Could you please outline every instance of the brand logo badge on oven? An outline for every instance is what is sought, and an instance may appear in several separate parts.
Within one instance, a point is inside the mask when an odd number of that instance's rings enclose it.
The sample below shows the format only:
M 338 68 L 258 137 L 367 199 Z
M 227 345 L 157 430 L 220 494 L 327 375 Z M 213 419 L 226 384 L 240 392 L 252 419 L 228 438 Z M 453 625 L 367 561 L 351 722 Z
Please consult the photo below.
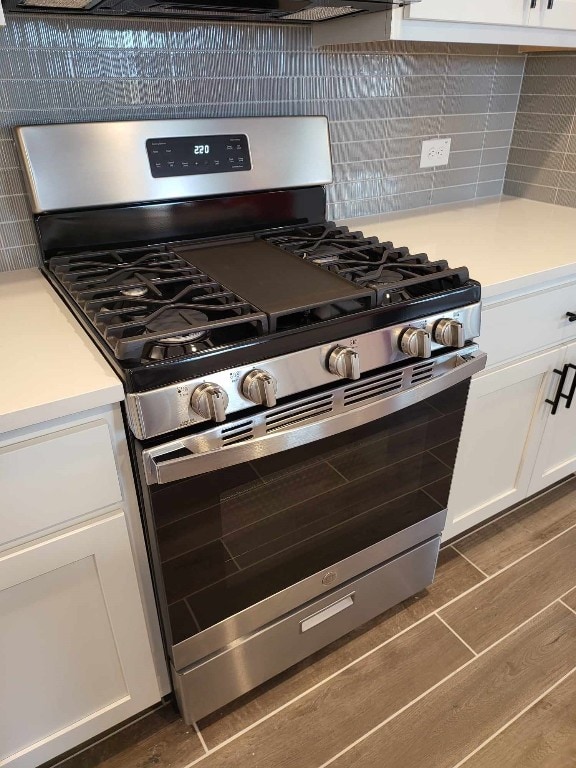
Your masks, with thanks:
M 334 583 L 336 581 L 337 577 L 337 573 L 333 571 L 329 571 L 324 575 L 322 579 L 322 583 L 327 586 Z

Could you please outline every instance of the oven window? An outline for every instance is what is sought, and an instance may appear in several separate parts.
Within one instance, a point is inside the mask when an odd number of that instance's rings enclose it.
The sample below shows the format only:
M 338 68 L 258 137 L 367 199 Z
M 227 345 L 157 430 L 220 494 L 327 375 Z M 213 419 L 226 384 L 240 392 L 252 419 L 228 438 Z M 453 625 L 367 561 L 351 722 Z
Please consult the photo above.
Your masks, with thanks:
M 433 397 L 354 430 L 244 464 L 150 489 L 150 502 L 161 569 L 161 578 L 168 602 L 173 643 L 177 643 L 302 580 L 446 508 L 469 384 L 468 380 Z

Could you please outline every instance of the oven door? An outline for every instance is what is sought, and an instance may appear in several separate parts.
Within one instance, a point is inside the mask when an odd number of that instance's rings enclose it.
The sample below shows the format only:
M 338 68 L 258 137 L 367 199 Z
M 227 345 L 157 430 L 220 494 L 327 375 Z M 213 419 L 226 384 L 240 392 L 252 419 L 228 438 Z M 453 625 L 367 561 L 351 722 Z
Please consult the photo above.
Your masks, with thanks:
M 138 447 L 141 478 L 149 539 L 169 652 L 175 669 L 183 669 L 369 570 L 441 534 L 471 375 L 485 366 L 485 356 L 474 344 L 464 349 L 401 366 L 251 414 L 152 448 Z

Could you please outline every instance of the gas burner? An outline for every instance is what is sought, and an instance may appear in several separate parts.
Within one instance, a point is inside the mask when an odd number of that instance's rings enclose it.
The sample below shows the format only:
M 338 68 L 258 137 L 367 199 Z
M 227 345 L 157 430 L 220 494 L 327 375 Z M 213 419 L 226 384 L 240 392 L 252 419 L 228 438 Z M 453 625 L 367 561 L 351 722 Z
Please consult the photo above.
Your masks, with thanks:
M 168 331 L 171 335 L 160 339 L 160 344 L 173 345 L 183 345 L 206 338 L 209 332 L 204 329 L 197 331 L 190 331 L 190 327 L 209 325 L 209 318 L 205 313 L 192 309 L 167 307 L 160 313 L 147 320 L 145 326 L 147 331 L 156 334 Z M 177 332 L 182 329 L 182 333 Z
M 268 324 L 265 314 L 193 265 L 185 261 L 165 245 L 152 248 L 119 249 L 114 251 L 86 252 L 64 257 L 53 257 L 49 267 L 90 319 L 119 360 L 155 361 L 184 356 L 194 356 L 213 348 L 251 339 L 267 332 Z
M 292 253 L 359 286 L 375 290 L 377 295 L 376 304 L 381 306 L 409 301 L 424 295 L 435 294 L 448 290 L 461 287 L 469 281 L 467 268 L 451 270 L 445 260 L 430 262 L 426 254 L 411 254 L 407 248 L 395 248 L 392 242 L 380 242 L 375 238 L 365 238 L 361 232 L 351 232 L 346 228 L 327 223 L 289 230 L 263 237 L 266 241 Z

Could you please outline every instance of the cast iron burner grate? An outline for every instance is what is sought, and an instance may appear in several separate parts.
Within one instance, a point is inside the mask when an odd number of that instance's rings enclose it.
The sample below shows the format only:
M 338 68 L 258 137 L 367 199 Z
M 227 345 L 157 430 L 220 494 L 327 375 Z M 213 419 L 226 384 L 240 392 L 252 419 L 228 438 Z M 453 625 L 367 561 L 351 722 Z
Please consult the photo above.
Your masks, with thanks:
M 223 346 L 254 338 L 267 332 L 269 323 L 265 314 L 199 269 L 187 263 L 165 246 L 87 252 L 66 256 L 53 257 L 50 261 L 50 269 L 65 289 L 89 318 L 119 360 L 155 361 L 199 354 Z
M 377 305 L 395 304 L 422 296 L 455 289 L 464 285 L 470 280 L 467 268 L 450 269 L 446 260 L 431 262 L 425 253 L 411 254 L 407 248 L 397 248 L 390 242 L 380 242 L 375 237 L 367 238 L 360 232 L 350 232 L 347 227 L 337 227 L 331 223 L 294 229 L 263 237 L 266 241 L 318 265 L 359 286 L 374 289 L 377 294 Z

